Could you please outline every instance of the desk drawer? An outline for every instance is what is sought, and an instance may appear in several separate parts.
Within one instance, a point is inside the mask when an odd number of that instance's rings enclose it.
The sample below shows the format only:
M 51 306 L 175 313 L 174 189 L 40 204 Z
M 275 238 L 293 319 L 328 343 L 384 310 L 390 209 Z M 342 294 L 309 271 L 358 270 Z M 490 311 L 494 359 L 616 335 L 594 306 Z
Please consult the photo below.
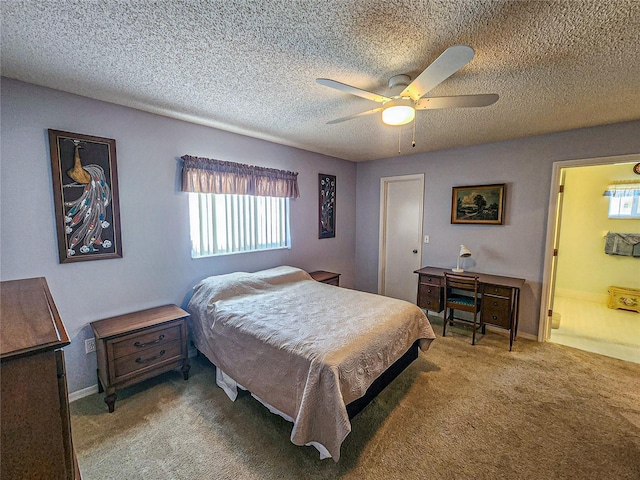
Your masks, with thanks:
M 442 286 L 442 283 L 443 279 L 429 275 L 420 275 L 419 278 L 420 284 L 423 284 L 437 286 Z
M 442 297 L 442 288 L 436 285 L 429 285 L 420 283 L 418 290 L 418 307 L 435 312 L 440 312 L 442 309 L 443 298 Z
M 512 289 L 507 287 L 496 285 L 489 284 L 485 284 L 483 290 L 483 294 L 486 295 L 499 296 L 507 298 L 511 298 L 512 294 Z
M 149 330 L 134 333 L 108 341 L 108 343 L 112 343 L 113 353 L 113 358 L 117 359 L 137 352 L 141 352 L 146 349 L 157 346 L 163 346 L 173 341 L 181 339 L 181 325 L 177 322 L 169 326 L 159 327 Z
M 507 329 L 511 328 L 511 318 L 510 314 L 511 310 L 511 300 L 507 298 L 496 297 L 487 295 L 482 297 L 481 314 L 481 318 L 484 323 L 499 326 Z

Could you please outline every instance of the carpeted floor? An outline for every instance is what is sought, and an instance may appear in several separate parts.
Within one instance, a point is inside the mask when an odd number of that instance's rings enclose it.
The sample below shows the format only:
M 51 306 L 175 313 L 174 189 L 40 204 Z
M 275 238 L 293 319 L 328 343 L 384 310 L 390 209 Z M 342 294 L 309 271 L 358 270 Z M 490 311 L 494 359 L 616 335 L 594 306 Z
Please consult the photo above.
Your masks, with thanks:
M 113 479 L 365 479 L 369 480 L 418 479 L 640 479 L 640 365 L 556 345 L 517 340 L 513 353 L 508 351 L 508 341 L 502 336 L 489 333 L 475 346 L 470 345 L 468 332 L 454 329 L 453 335 L 439 339 L 352 421 L 352 431 L 342 446 L 342 458 L 337 464 L 330 459 L 320 461 L 315 448 L 294 446 L 289 440 L 291 424 L 271 413 L 247 394 L 232 403 L 214 383 L 215 370 L 202 355 L 193 359 L 190 379 L 185 382 L 178 370 L 118 392 L 115 412 L 110 414 L 98 393 L 71 404 L 74 445 L 84 480 Z

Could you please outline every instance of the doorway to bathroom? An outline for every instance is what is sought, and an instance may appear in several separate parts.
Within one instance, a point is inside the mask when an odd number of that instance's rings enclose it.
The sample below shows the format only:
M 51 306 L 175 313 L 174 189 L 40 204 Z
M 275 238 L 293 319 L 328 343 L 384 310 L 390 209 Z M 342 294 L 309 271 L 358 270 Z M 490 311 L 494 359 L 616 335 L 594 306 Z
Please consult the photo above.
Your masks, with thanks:
M 640 314 L 632 309 L 609 308 L 609 289 L 614 286 L 630 289 L 640 289 L 640 258 L 629 255 L 613 255 L 605 251 L 607 233 L 640 234 L 640 218 L 609 218 L 610 197 L 603 194 L 614 183 L 640 181 L 640 176 L 634 172 L 634 167 L 640 160 L 640 154 L 627 156 L 554 163 L 554 184 L 558 187 L 551 197 L 545 267 L 546 294 L 542 304 L 540 339 L 629 361 L 640 363 Z

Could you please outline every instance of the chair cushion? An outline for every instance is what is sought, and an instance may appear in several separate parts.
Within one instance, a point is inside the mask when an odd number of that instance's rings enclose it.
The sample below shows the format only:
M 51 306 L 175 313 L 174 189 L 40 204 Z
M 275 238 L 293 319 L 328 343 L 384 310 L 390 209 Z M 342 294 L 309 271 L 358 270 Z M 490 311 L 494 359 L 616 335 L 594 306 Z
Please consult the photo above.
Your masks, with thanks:
M 473 297 L 465 296 L 451 296 L 447 297 L 447 303 L 452 303 L 469 306 L 473 307 Z M 478 302 L 479 304 L 479 299 Z

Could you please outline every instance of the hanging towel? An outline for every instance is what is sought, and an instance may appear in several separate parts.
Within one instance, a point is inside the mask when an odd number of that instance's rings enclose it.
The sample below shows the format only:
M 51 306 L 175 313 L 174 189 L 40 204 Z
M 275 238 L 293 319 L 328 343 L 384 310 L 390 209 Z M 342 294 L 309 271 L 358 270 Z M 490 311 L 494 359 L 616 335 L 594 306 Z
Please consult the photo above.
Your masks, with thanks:
M 605 253 L 611 255 L 616 255 L 640 257 L 640 234 L 609 233 L 606 235 L 605 248 Z

